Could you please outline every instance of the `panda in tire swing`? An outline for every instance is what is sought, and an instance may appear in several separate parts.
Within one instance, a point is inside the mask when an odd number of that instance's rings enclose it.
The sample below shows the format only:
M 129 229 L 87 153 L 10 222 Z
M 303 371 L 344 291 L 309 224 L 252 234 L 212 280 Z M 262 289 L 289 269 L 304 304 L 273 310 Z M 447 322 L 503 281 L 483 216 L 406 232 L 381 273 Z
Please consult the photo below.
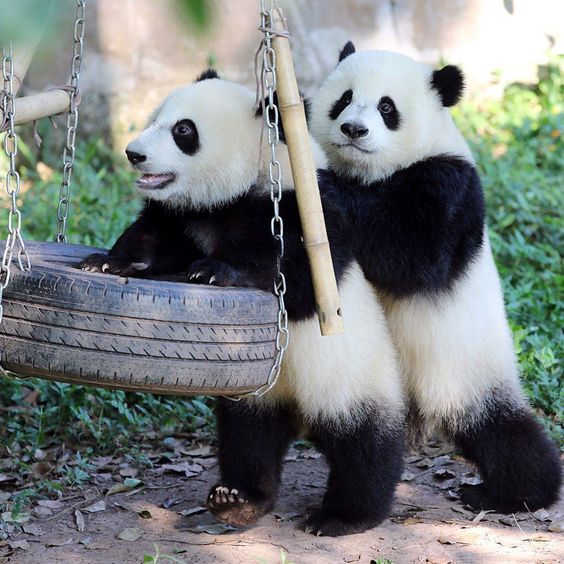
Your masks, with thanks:
M 558 451 L 534 417 L 522 391 L 499 278 L 492 255 L 486 226 L 483 192 L 470 149 L 453 122 L 448 108 L 457 103 L 463 92 L 463 73 L 452 64 L 436 71 L 401 54 L 379 51 L 357 52 L 349 41 L 340 53 L 339 62 L 312 99 L 311 131 L 329 158 L 329 170 L 319 172 L 322 195 L 341 208 L 356 232 L 351 237 L 357 261 L 381 298 L 400 359 L 409 407 L 408 425 L 412 436 L 423 434 L 429 427 L 439 427 L 453 440 L 463 455 L 477 466 L 484 483 L 461 488 L 461 500 L 478 510 L 489 509 L 510 513 L 547 507 L 557 500 L 561 483 L 561 468 Z
M 222 398 L 216 403 L 220 480 L 208 495 L 207 507 L 220 520 L 235 526 L 250 526 L 273 508 L 277 496 L 284 455 L 292 439 L 305 432 L 326 457 L 330 468 L 327 488 L 320 507 L 304 523 L 305 530 L 317 535 L 340 535 L 359 532 L 375 526 L 388 516 L 402 470 L 404 451 L 404 399 L 397 360 L 379 300 L 351 253 L 347 223 L 339 207 L 323 204 L 346 328 L 345 334 L 326 338 L 320 335 L 306 253 L 303 247 L 296 199 L 291 184 L 285 186 L 281 209 L 284 220 L 285 252 L 281 266 L 287 281 L 286 304 L 290 322 L 290 339 L 277 385 L 261 398 L 246 398 L 236 403 Z M 146 128 L 127 148 L 127 157 L 142 175 L 136 183 L 145 202 L 137 220 L 121 235 L 109 253 L 89 256 L 79 266 L 87 271 L 147 278 L 181 274 L 187 282 L 225 286 L 255 287 L 271 293 L 278 249 L 269 229 L 272 207 L 268 177 L 268 151 L 261 112 L 254 107 L 254 92 L 219 78 L 214 71 L 206 71 L 195 83 L 173 92 L 154 113 Z M 285 182 L 291 178 L 286 146 L 281 143 L 277 149 Z M 324 158 L 312 139 L 317 165 L 323 167 Z

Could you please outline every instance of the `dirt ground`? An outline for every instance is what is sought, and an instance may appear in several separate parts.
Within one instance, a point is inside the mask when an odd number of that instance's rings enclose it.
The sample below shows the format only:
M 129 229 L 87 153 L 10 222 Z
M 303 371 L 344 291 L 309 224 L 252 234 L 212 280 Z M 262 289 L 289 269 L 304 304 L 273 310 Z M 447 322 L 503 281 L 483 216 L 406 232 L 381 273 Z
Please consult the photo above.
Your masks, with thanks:
M 311 448 L 293 447 L 287 455 L 280 498 L 273 514 L 265 516 L 255 528 L 233 532 L 217 524 L 201 506 L 209 489 L 217 479 L 217 466 L 213 451 L 209 446 L 194 446 L 175 439 L 166 455 L 160 454 L 149 471 L 132 468 L 118 456 L 95 459 L 98 468 L 89 486 L 79 492 L 73 491 L 59 501 L 50 500 L 36 501 L 26 521 L 14 527 L 7 541 L 0 542 L 0 561 L 25 564 L 46 563 L 92 563 L 117 564 L 149 562 L 224 563 L 352 563 L 397 564 L 427 562 L 436 563 L 564 563 L 564 502 L 550 509 L 507 516 L 485 512 L 477 514 L 462 507 L 455 499 L 459 483 L 476 483 L 477 479 L 468 465 L 454 456 L 448 446 L 440 443 L 429 444 L 420 453 L 412 455 L 398 490 L 392 517 L 379 527 L 366 533 L 337 538 L 315 537 L 300 531 L 299 524 L 309 509 L 320 504 L 327 472 L 323 459 Z M 111 493 L 120 488 L 130 490 Z

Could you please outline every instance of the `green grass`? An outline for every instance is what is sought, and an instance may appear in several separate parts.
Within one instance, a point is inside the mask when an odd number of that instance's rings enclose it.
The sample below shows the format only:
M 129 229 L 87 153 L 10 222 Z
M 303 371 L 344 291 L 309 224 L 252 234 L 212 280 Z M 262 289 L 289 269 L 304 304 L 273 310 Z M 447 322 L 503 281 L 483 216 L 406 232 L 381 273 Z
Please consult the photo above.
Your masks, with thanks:
M 502 277 L 509 314 L 527 393 L 554 437 L 560 438 L 563 402 L 561 361 L 563 357 L 562 263 L 561 258 L 563 225 L 560 213 L 564 203 L 562 135 L 564 131 L 562 64 L 562 59 L 544 72 L 538 85 L 529 87 L 515 85 L 507 89 L 503 99 L 476 104 L 467 101 L 454 117 L 472 145 L 477 158 L 488 200 L 489 225 L 495 257 Z M 53 441 L 62 441 L 83 453 L 84 464 L 65 478 L 70 485 L 86 478 L 88 456 L 120 448 L 138 457 L 138 437 L 194 430 L 211 425 L 213 420 L 208 403 L 200 399 L 190 400 L 85 388 L 38 380 L 20 382 L 0 378 L 0 458 L 17 454 L 23 466 L 33 463 L 33 451 Z M 130 222 L 139 207 L 133 192 L 133 178 L 127 168 L 101 139 L 79 142 L 69 228 L 69 242 L 109 246 Z M 25 238 L 53 240 L 56 229 L 56 205 L 60 175 L 52 153 L 45 149 L 40 153 L 41 160 L 56 168 L 51 179 L 47 179 L 33 152 L 21 144 L 24 161 L 21 172 L 25 182 L 22 196 Z M 0 233 L 6 233 L 6 213 L 0 214 Z M 32 403 L 26 401 L 32 389 L 40 393 Z

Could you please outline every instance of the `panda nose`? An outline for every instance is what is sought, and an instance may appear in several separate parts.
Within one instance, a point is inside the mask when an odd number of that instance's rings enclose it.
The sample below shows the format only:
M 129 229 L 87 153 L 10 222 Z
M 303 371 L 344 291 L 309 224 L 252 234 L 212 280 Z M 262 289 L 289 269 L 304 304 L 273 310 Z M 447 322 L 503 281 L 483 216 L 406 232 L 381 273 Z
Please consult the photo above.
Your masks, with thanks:
M 145 161 L 147 157 L 146 156 L 136 152 L 128 150 L 125 150 L 126 154 L 129 161 L 134 165 L 138 164 Z
M 341 131 L 348 137 L 352 139 L 363 137 L 367 135 L 369 131 L 369 129 L 365 127 L 361 124 L 355 123 L 345 123 L 341 125 Z

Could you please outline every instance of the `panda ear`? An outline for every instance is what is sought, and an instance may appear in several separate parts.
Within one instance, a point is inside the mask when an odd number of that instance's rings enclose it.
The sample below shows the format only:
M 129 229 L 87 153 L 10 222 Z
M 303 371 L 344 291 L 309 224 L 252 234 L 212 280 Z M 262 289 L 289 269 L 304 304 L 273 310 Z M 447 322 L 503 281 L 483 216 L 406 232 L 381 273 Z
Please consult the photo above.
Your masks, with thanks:
M 350 41 L 348 41 L 343 47 L 340 51 L 339 55 L 339 59 L 338 61 L 339 63 L 347 57 L 352 54 L 356 52 L 356 50 L 354 44 Z
M 431 85 L 438 93 L 444 107 L 450 107 L 456 104 L 462 96 L 464 88 L 464 77 L 462 71 L 456 66 L 452 65 L 448 65 L 441 69 L 434 71 L 431 78 Z
M 210 68 L 201 73 L 195 80 L 195 83 L 209 79 L 220 78 L 218 74 L 214 69 Z

